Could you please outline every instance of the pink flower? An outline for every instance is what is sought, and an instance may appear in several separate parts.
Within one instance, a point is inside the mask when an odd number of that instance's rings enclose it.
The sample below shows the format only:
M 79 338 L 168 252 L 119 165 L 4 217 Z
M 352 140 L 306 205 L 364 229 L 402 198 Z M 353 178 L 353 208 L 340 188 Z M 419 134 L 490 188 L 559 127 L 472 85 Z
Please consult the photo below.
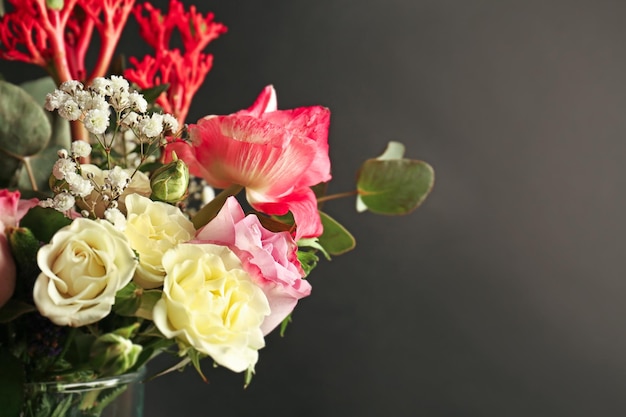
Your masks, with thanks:
M 5 189 L 0 189 L 0 307 L 4 305 L 12 295 L 15 288 L 16 272 L 16 266 L 13 259 L 5 233 L 5 229 L 9 227 L 16 227 L 19 221 L 29 209 L 37 205 L 38 199 L 24 200 L 20 200 L 20 195 L 19 191 L 12 192 Z
M 290 110 L 276 110 L 276 94 L 273 86 L 267 86 L 249 109 L 225 116 L 207 116 L 189 127 L 192 144 L 173 142 L 166 148 L 169 155 L 173 151 L 188 164 L 192 174 L 203 177 L 211 185 L 217 188 L 224 188 L 236 184 L 246 187 L 247 199 L 256 210 L 273 215 L 282 215 L 290 211 L 293 215 L 297 227 L 295 238 L 319 236 L 323 231 L 315 196 L 310 187 L 331 179 L 327 140 L 330 114 L 328 109 L 320 106 L 302 107 Z
M 262 289 L 269 301 L 271 312 L 265 319 L 261 327 L 264 335 L 274 329 L 295 307 L 298 300 L 309 295 L 311 291 L 311 286 L 308 281 L 302 279 L 304 274 L 297 257 L 297 245 L 288 232 L 275 233 L 265 229 L 255 215 L 245 216 L 241 207 L 235 197 L 229 197 L 216 217 L 196 233 L 196 242 L 210 243 L 228 246 L 240 259 L 245 269 Z

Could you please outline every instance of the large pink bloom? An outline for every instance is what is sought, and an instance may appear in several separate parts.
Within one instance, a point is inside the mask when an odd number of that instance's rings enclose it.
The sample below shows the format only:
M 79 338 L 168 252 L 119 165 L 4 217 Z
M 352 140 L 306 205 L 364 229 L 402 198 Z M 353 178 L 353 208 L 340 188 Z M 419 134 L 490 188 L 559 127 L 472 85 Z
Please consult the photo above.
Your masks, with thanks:
M 288 232 L 274 233 L 264 228 L 256 215 L 245 216 L 243 211 L 235 197 L 229 197 L 217 216 L 210 222 L 196 233 L 196 242 L 205 242 L 228 246 L 240 259 L 245 269 L 262 289 L 269 301 L 271 312 L 264 321 L 261 327 L 264 335 L 274 329 L 295 307 L 298 300 L 310 294 L 311 286 L 308 281 L 301 279 L 304 274 L 297 257 L 297 245 Z
M 19 221 L 29 209 L 38 203 L 38 199 L 24 200 L 20 200 L 20 195 L 19 191 L 12 192 L 5 189 L 0 189 L 0 307 L 4 305 L 11 297 L 15 288 L 16 272 L 16 266 L 13 259 L 5 233 L 5 229 L 9 227 L 16 227 Z
M 205 178 L 209 184 L 217 188 L 225 188 L 233 184 L 245 186 L 248 200 L 255 209 L 268 214 L 284 215 L 291 210 L 297 227 L 296 238 L 319 236 L 323 231 L 318 211 L 316 198 L 310 186 L 331 180 L 327 140 L 330 115 L 329 109 L 320 106 L 304 107 L 288 110 L 277 110 L 276 95 L 273 86 L 267 86 L 250 108 L 227 116 L 208 116 L 189 126 L 192 145 L 180 141 L 167 146 L 168 155 L 173 151 L 188 164 L 192 174 Z

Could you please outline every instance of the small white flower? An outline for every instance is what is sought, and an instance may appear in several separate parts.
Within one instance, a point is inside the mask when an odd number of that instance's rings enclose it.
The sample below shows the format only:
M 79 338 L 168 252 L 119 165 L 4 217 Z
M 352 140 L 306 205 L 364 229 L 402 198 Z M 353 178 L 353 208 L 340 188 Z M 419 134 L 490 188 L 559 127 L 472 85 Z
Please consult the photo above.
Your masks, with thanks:
M 163 131 L 163 115 L 154 113 L 151 117 L 145 117 L 140 120 L 138 124 L 138 128 L 142 134 L 149 138 L 153 138 L 159 136 Z
M 83 114 L 77 102 L 72 98 L 68 97 L 58 108 L 58 112 L 61 117 L 68 120 L 73 121 L 77 120 Z
M 111 88 L 113 92 L 113 93 L 120 92 L 128 92 L 129 88 L 129 82 L 124 77 L 120 76 L 112 75 L 110 79 Z
M 97 94 L 87 93 L 82 97 L 82 101 L 78 103 L 84 111 L 95 109 L 104 110 L 108 111 L 109 107 L 109 103 L 106 100 L 105 96 Z
M 129 111 L 131 112 L 126 113 L 121 120 L 122 125 L 132 129 L 136 127 L 137 124 L 140 117 L 140 115 L 133 111 Z M 133 137 L 134 139 L 134 134 Z
M 115 166 L 113 169 L 108 172 L 107 181 L 113 188 L 119 188 L 120 190 L 124 190 L 130 182 L 131 178 L 129 174 L 119 166 Z
M 163 115 L 163 123 L 170 131 L 175 132 L 178 130 L 179 126 L 177 119 L 172 115 L 168 113 L 164 114 Z
M 112 90 L 111 83 L 109 79 L 102 77 L 96 77 L 92 82 L 90 88 L 97 93 L 101 95 L 110 95 Z
M 62 83 L 59 88 L 60 90 L 70 94 L 74 94 L 77 90 L 82 90 L 83 88 L 83 84 L 76 80 L 70 80 Z
M 90 155 L 92 148 L 90 144 L 84 141 L 74 141 L 71 145 L 71 151 L 74 157 L 86 157 Z
M 113 90 L 110 100 L 111 105 L 115 110 L 119 112 L 130 107 L 131 104 L 130 99 L 130 93 L 127 91 L 117 91 Z
M 147 102 L 144 97 L 139 93 L 135 91 L 131 92 L 129 96 L 129 100 L 130 104 L 133 109 L 142 113 L 146 113 L 148 103 Z
M 85 116 L 84 123 L 85 128 L 90 132 L 94 134 L 100 134 L 104 133 L 109 125 L 109 112 L 104 110 L 98 109 L 92 109 L 87 112 Z
M 121 211 L 117 208 L 110 208 L 105 210 L 104 215 L 105 219 L 107 220 L 115 226 L 115 228 L 121 231 L 124 231 L 126 227 L 126 218 Z
M 48 93 L 46 96 L 46 100 L 44 106 L 46 110 L 51 111 L 59 108 L 65 101 L 70 96 L 64 92 L 56 89 L 53 93 Z
M 63 180 L 68 174 L 76 172 L 76 163 L 70 159 L 62 158 L 56 161 L 53 167 L 52 172 L 53 176 L 58 180 Z
M 70 188 L 70 193 L 75 196 L 86 197 L 90 195 L 94 189 L 93 183 L 89 180 L 84 178 L 80 175 L 74 172 L 66 174 L 65 178 Z
M 53 206 L 57 211 L 64 212 L 70 210 L 75 204 L 75 197 L 70 194 L 66 192 L 55 195 L 53 201 Z

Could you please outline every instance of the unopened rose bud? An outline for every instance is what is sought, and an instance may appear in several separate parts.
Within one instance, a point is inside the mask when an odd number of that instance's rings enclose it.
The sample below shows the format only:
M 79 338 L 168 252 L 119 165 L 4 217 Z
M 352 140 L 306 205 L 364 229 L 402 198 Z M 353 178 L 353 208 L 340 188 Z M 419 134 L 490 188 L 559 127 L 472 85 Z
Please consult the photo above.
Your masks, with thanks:
M 189 170 L 187 166 L 183 161 L 178 159 L 173 153 L 173 161 L 161 167 L 154 172 L 150 180 L 152 190 L 151 199 L 171 203 L 175 203 L 186 197 L 189 183 Z
M 64 6 L 64 0 L 46 0 L 46 5 L 48 9 L 58 11 L 62 10 Z
M 108 333 L 101 336 L 96 339 L 91 348 L 90 357 L 95 370 L 99 372 L 103 376 L 119 375 L 125 372 L 133 366 L 134 366 L 142 350 L 142 346 L 135 344 L 128 338 L 137 326 L 129 326 L 129 328 L 124 328 L 112 333 Z

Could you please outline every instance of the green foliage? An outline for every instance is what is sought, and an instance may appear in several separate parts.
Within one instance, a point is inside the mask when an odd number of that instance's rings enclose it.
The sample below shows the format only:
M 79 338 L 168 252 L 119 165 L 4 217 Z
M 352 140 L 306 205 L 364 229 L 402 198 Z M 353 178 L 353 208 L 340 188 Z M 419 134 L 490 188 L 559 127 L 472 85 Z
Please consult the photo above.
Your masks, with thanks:
M 46 77 L 25 83 L 20 86 L 0 81 L 0 145 L 0 187 L 16 187 L 22 190 L 35 190 L 45 193 L 49 192 L 47 185 L 52 167 L 57 158 L 57 151 L 62 148 L 69 148 L 71 137 L 69 123 L 57 114 L 48 112 L 43 109 L 46 94 L 54 90 L 55 85 L 51 78 Z
M 279 333 L 281 337 L 284 337 L 286 330 L 288 326 L 292 321 L 292 317 L 290 313 L 281 323 L 280 327 L 280 331 Z
M 116 298 L 114 306 L 115 313 L 128 317 L 138 317 L 152 320 L 152 310 L 157 301 L 161 299 L 162 290 L 145 290 L 131 282 L 122 289 L 116 293 Z
M 55 209 L 36 206 L 30 209 L 20 221 L 20 225 L 29 229 L 30 229 L 37 239 L 42 242 L 47 243 L 51 240 L 52 236 L 61 228 L 71 224 L 71 219 L 69 219 Z
M 320 216 L 323 227 L 323 234 L 318 239 L 320 245 L 325 249 L 328 254 L 336 256 L 343 254 L 355 248 L 356 242 L 354 238 L 349 231 L 326 213 L 320 212 Z
M 36 311 L 36 309 L 34 305 L 18 300 L 14 299 L 10 299 L 5 305 L 0 308 L 0 323 L 4 324 L 12 321 L 25 314 Z
M 360 201 L 368 209 L 374 213 L 392 215 L 408 214 L 415 209 L 426 199 L 434 184 L 434 170 L 430 165 L 422 161 L 402 158 L 404 147 L 396 142 L 391 142 L 386 152 L 378 158 L 366 160 L 360 168 L 357 178 L 357 189 Z
M 0 403 L 2 406 L 2 415 L 6 417 L 19 417 L 22 406 L 24 395 L 24 389 L 25 377 L 23 368 L 21 362 L 8 351 L 0 348 Z

